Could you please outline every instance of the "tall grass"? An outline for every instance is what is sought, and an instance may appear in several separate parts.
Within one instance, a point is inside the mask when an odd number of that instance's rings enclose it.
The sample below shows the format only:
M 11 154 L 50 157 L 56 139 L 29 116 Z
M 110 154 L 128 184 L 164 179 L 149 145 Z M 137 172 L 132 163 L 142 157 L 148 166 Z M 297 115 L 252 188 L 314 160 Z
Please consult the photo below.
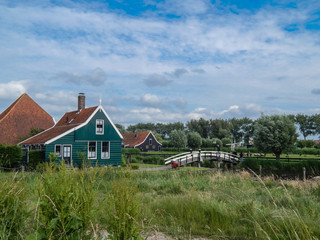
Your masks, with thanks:
M 42 176 L 38 181 L 38 192 L 37 190 L 38 201 L 35 213 L 35 217 L 37 221 L 36 231 L 35 235 L 36 239 L 92 239 L 95 232 L 95 200 L 97 188 L 96 183 L 96 175 L 95 170 L 85 169 L 80 171 L 68 170 L 63 162 L 59 165 L 47 166 L 46 170 Z
M 292 239 L 298 240 L 309 239 L 319 239 L 320 233 L 320 181 L 276 181 L 271 178 L 262 179 L 247 172 L 233 173 L 190 171 L 172 171 L 152 172 L 134 171 L 121 168 L 109 168 L 74 170 L 67 170 L 63 164 L 59 166 L 47 167 L 42 174 L 27 174 L 22 179 L 16 176 L 5 174 L 0 175 L 0 202 L 1 210 L 0 227 L 1 239 L 94 239 L 99 237 L 99 232 L 108 231 L 110 239 L 138 239 L 155 231 L 164 233 L 175 239 L 189 239 L 200 237 L 211 239 Z M 28 210 L 33 210 L 32 215 L 28 214 Z M 35 225 L 29 225 L 33 221 Z M 31 236 L 27 234 L 34 232 Z M 26 227 L 22 226 L 26 222 Z
M 112 180 L 105 188 L 106 192 L 106 199 L 105 210 L 107 225 L 107 229 L 110 234 L 110 239 L 137 239 L 141 238 L 140 233 L 141 229 L 140 228 L 139 220 L 140 210 L 140 200 L 138 197 L 137 179 L 135 177 L 132 171 L 128 171 L 119 169 L 117 177 Z
M 319 215 L 311 215 L 309 209 L 313 208 L 319 210 L 320 206 L 319 202 L 314 200 L 305 205 L 307 199 L 313 198 L 312 191 L 318 192 L 318 187 L 311 191 L 309 186 L 305 188 L 288 187 L 283 183 L 270 180 L 263 181 L 246 174 L 238 175 L 225 173 L 225 174 L 218 173 L 205 175 L 173 173 L 171 177 L 167 178 L 167 173 L 159 173 L 149 178 L 142 179 L 140 185 L 145 196 L 142 203 L 144 207 L 142 213 L 144 219 L 151 219 L 149 223 L 153 228 L 187 240 L 191 236 L 203 236 L 215 239 L 318 239 L 320 232 L 317 227 L 320 220 Z M 164 195 L 162 191 L 158 191 L 159 187 L 165 189 L 179 188 L 179 191 L 166 191 Z
M 0 240 L 13 239 L 20 239 L 24 228 L 25 222 L 28 217 L 27 205 L 26 200 L 26 192 L 25 192 L 23 179 L 16 174 L 13 176 L 3 177 L 0 182 Z

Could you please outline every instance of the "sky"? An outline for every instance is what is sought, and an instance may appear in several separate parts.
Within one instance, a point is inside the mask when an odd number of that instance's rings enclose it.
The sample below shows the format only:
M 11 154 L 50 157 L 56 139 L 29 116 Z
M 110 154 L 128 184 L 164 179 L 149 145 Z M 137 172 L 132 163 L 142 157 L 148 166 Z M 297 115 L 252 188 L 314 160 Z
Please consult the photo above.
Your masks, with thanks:
M 4 110 L 24 92 L 28 93 L 36 102 L 57 120 L 66 112 L 76 110 L 78 93 L 83 92 L 86 96 L 86 106 L 97 106 L 101 97 L 102 105 L 114 122 L 125 126 L 142 122 L 166 123 L 179 121 L 186 122 L 192 119 L 238 118 L 247 117 L 255 119 L 262 114 L 295 114 L 300 113 L 311 114 L 320 113 L 320 0 L 297 1 L 273 0 L 114 0 L 105 1 L 99 0 L 0 0 L 0 113 Z

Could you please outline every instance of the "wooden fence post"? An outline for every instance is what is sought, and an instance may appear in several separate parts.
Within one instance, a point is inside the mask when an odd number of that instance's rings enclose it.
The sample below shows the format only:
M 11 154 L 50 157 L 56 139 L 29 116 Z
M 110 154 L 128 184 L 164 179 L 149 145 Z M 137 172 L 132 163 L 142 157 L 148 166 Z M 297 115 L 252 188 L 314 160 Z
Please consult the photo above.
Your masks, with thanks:
M 303 167 L 303 181 L 306 181 L 306 169 L 307 168 Z
M 259 165 L 259 174 L 261 178 L 262 176 L 262 165 Z

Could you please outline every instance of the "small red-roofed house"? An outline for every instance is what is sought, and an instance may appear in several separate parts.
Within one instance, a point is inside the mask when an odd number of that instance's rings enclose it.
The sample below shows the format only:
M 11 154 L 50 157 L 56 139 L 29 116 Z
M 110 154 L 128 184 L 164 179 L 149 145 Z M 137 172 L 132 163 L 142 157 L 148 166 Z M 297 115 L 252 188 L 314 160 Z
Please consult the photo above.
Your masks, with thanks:
M 123 147 L 126 148 L 136 148 L 141 149 L 139 150 L 143 152 L 154 151 L 161 151 L 162 145 L 160 142 L 158 142 L 154 135 L 153 135 L 151 131 L 149 132 L 142 132 L 130 133 L 126 133 L 122 134 L 123 136 Z
M 14 145 L 19 142 L 19 137 L 25 137 L 29 135 L 32 128 L 37 129 L 41 129 L 45 130 L 53 126 L 54 122 L 53 118 L 32 99 L 28 94 L 24 93 L 15 101 L 4 111 L 0 115 L 0 144 Z

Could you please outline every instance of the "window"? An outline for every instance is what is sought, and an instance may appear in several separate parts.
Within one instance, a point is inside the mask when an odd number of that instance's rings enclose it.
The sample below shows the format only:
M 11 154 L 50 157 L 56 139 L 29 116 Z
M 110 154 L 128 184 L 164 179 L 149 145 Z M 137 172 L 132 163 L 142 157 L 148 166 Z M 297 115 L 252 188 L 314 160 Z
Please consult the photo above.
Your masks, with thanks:
M 101 150 L 101 158 L 104 159 L 109 159 L 110 157 L 110 143 L 108 142 L 102 142 L 101 145 L 102 143 Z
M 63 157 L 64 159 L 69 158 L 71 158 L 71 146 L 69 145 L 64 145 L 63 148 Z
M 96 148 L 97 150 L 96 146 L 96 142 L 89 142 L 88 145 L 88 158 L 91 159 L 95 159 L 96 157 Z
M 55 154 L 60 157 L 61 155 L 61 145 L 55 145 Z
M 150 137 L 149 141 L 149 145 L 152 145 L 152 139 Z
M 104 134 L 104 120 L 97 119 L 96 122 L 96 134 Z

